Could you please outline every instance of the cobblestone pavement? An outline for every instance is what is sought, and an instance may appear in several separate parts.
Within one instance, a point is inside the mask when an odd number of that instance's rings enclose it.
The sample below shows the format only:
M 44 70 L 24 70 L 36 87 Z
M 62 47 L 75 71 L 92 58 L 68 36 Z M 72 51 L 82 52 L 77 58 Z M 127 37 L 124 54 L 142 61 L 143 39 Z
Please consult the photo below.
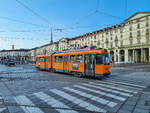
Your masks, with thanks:
M 8 67 L 0 64 L 0 113 L 98 113 L 102 112 L 107 113 L 150 113 L 150 72 L 146 72 L 143 70 L 150 68 L 150 66 L 140 68 L 135 66 L 131 68 L 117 67 L 112 68 L 112 74 L 110 77 L 104 78 L 100 80 L 91 78 L 79 78 L 69 75 L 61 73 L 54 73 L 36 70 L 34 66 L 28 65 L 17 65 L 14 67 Z

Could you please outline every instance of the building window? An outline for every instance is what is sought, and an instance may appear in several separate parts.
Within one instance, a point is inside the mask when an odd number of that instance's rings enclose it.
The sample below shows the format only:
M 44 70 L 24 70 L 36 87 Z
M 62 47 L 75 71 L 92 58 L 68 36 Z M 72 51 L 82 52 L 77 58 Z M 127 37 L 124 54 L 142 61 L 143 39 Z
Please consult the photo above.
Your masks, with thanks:
M 140 29 L 140 24 L 137 24 L 137 29 Z
M 146 22 L 146 27 L 149 27 L 149 22 Z
M 129 30 L 132 31 L 132 26 L 131 27 L 130 25 Z
M 121 27 L 120 32 L 121 33 L 123 33 L 123 29 Z
M 141 39 L 139 37 L 137 40 L 138 45 L 139 44 L 141 43 Z
M 133 22 L 134 21 L 129 21 L 129 24 L 132 24 Z
M 121 39 L 120 44 L 121 48 L 123 45 L 123 41 Z
M 100 45 L 100 40 L 98 40 L 97 44 Z
M 104 43 L 108 44 L 109 43 L 108 38 L 106 38 L 106 42 Z
M 140 19 L 137 19 L 136 22 L 140 22 Z
M 113 43 L 112 42 L 110 46 L 111 46 L 112 49 L 113 47 Z
M 149 35 L 149 29 L 146 29 L 146 35 Z
M 129 42 L 130 40 L 130 45 L 134 44 L 133 43 L 133 39 L 131 37 L 130 39 Z
M 77 61 L 78 63 L 82 63 L 83 61 L 83 56 L 81 55 L 77 55 Z
M 132 33 L 130 31 L 130 38 L 132 38 Z
M 118 40 L 117 35 L 115 38 L 115 42 L 119 41 Z
M 112 35 L 112 31 L 110 31 L 110 35 Z
M 121 40 L 123 37 L 122 33 L 120 36 Z
M 138 32 L 137 30 L 137 36 L 139 37 L 141 35 L 139 30 Z
M 116 35 L 115 40 L 115 45 L 117 48 L 118 43 L 118 39 Z

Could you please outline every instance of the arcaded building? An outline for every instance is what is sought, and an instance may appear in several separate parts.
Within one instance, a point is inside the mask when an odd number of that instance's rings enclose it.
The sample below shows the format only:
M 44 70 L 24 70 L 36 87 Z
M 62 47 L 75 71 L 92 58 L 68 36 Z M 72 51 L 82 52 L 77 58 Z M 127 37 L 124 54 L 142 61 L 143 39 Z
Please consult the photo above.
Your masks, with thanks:
M 81 48 L 85 46 L 91 47 L 89 46 L 95 46 L 98 48 L 106 48 L 109 50 L 110 54 L 110 58 L 111 62 L 126 62 L 143 63 L 150 62 L 150 12 L 138 12 L 118 25 L 115 25 L 111 27 L 106 28 L 89 33 L 71 39 L 65 38 L 60 39 L 59 44 L 59 51 L 65 50 L 66 49 L 77 48 Z
M 72 38 L 61 38 L 58 42 L 51 44 L 46 45 L 36 48 L 36 49 L 36 54 L 31 52 L 31 51 L 35 52 L 32 48 L 29 54 L 36 55 L 31 57 L 33 57 L 39 54 L 45 54 L 45 50 L 50 52 L 51 51 L 62 51 L 76 49 L 87 47 L 96 46 L 96 48 L 106 48 L 109 50 L 110 54 L 110 61 L 113 62 L 121 62 L 126 63 L 130 62 L 135 63 L 149 63 L 150 61 L 150 12 L 138 12 L 132 16 L 124 21 L 118 25 L 116 25 L 99 30 L 92 32 L 79 36 Z M 50 48 L 54 48 L 52 50 L 48 49 Z

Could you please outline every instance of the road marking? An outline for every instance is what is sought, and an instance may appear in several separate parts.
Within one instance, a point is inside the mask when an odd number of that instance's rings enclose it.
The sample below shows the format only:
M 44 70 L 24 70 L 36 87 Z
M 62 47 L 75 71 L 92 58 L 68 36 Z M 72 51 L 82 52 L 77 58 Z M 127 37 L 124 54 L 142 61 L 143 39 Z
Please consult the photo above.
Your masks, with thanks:
M 99 87 L 94 85 L 83 83 L 83 85 L 92 87 L 106 91 L 111 92 L 125 96 L 133 96 L 131 94 L 125 93 L 111 89 L 107 89 L 102 87 Z
M 108 82 L 100 81 L 96 81 L 98 82 L 97 85 L 101 85 L 102 86 L 111 88 L 116 89 L 127 92 L 134 93 L 138 93 L 135 91 L 130 90 L 123 88 L 122 88 L 115 86 L 116 87 L 112 86 L 111 86 L 111 84 L 118 85 L 118 84 Z M 95 82 L 91 82 L 89 83 L 96 84 Z M 101 83 L 107 83 L 105 85 Z M 106 85 L 109 84 L 110 84 L 110 85 Z
M 85 108 L 86 109 L 90 111 L 102 112 L 106 113 L 106 110 L 102 109 L 91 104 L 83 100 L 79 99 L 64 92 L 56 89 L 51 89 L 53 90 L 49 90 L 52 92 L 70 101 L 73 103 L 77 104 L 77 105 Z
M 136 81 L 138 80 L 134 81 L 136 80 L 126 79 L 120 79 L 116 78 L 114 79 L 114 78 L 110 80 L 115 80 L 122 82 L 121 81 L 125 82 L 123 81 L 125 81 L 129 83 L 133 82 L 131 83 L 136 82 L 135 84 L 140 84 L 148 86 L 149 84 L 149 82 L 141 81 Z
M 116 99 L 120 101 L 125 101 L 127 99 L 125 98 L 114 95 L 103 92 L 89 88 L 87 88 L 83 86 L 77 85 L 73 85 L 76 87 L 86 90 L 97 93 L 102 95 Z
M 35 97 L 36 96 L 47 103 L 49 105 L 53 107 L 64 108 L 72 109 L 70 107 L 57 100 L 46 94 L 42 92 L 37 92 L 39 93 L 34 93 Z M 61 113 L 79 113 L 77 111 L 71 110 L 55 109 L 56 110 Z
M 109 82 L 117 83 L 125 85 L 137 87 L 142 88 L 146 88 L 146 86 L 145 86 L 134 84 L 122 82 L 115 81 L 111 80 L 110 81 L 106 80 Z
M 16 102 L 20 105 L 29 105 L 36 106 L 32 103 L 33 102 L 29 100 L 26 96 L 23 95 L 15 97 Z M 21 107 L 25 113 L 45 113 L 39 109 L 40 108 L 34 107 L 29 107 L 21 106 Z
M 6 108 L 0 108 L 0 112 L 4 111 Z
M 92 100 L 96 101 L 104 105 L 108 104 L 106 105 L 110 107 L 114 107 L 118 104 L 114 102 L 113 102 L 100 98 L 96 96 L 94 96 L 90 94 L 85 93 L 81 91 L 73 89 L 68 87 L 64 87 L 64 89 L 68 90 L 79 95 L 89 98 Z

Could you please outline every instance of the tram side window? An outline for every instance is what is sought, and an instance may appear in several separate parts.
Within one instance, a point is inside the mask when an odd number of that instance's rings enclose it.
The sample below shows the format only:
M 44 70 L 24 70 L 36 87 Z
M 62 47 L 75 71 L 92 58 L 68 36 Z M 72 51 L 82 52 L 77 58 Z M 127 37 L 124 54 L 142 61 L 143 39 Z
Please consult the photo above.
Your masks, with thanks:
M 70 62 L 75 63 L 76 61 L 75 62 L 76 58 L 75 60 L 75 55 L 71 55 L 70 58 Z
M 58 61 L 58 62 L 62 62 L 63 60 L 63 56 L 59 56 Z
M 50 55 L 49 57 L 49 63 L 50 61 Z
M 55 62 L 58 62 L 58 56 L 55 56 Z
M 40 59 L 36 58 L 36 62 L 37 61 Z
M 44 57 L 41 57 L 40 60 L 40 62 L 44 62 Z
M 46 62 L 50 61 L 49 60 L 49 57 L 46 57 Z
M 98 54 L 96 56 L 96 64 L 103 64 L 103 59 L 102 55 Z
M 81 55 L 77 55 L 77 61 L 78 63 L 82 63 L 83 61 L 83 56 Z
M 64 56 L 64 62 L 69 62 L 69 56 Z

